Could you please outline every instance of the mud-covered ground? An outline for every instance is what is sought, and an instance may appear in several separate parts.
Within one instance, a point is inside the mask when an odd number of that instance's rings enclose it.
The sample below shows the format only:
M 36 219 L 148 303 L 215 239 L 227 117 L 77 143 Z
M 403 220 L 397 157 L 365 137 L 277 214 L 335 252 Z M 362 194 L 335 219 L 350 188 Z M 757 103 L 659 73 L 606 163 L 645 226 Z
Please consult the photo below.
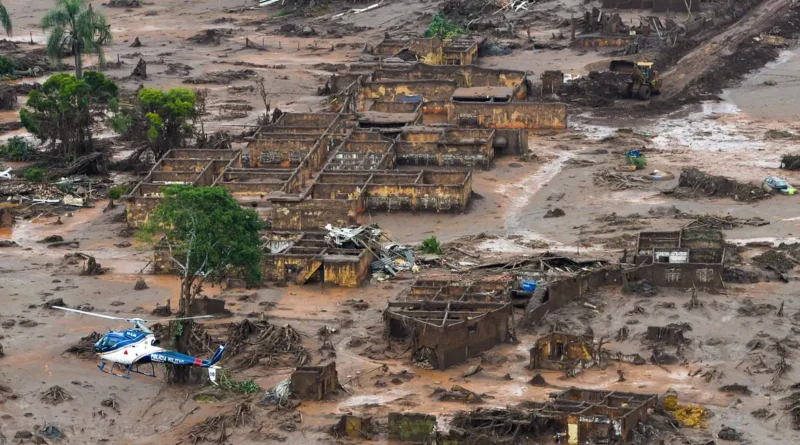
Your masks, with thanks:
M 316 333 L 325 325 L 339 330 L 331 337 L 344 390 L 323 402 L 303 402 L 293 413 L 254 406 L 254 419 L 229 431 L 229 443 L 339 443 L 328 431 L 342 413 L 371 414 L 383 422 L 390 411 L 412 411 L 436 414 L 443 429 L 450 413 L 470 406 L 431 399 L 434 388 L 458 384 L 487 396 L 482 406 L 503 406 L 529 400 L 543 401 L 551 391 L 571 386 L 653 393 L 676 389 L 683 403 L 701 403 L 713 413 L 707 430 L 685 432 L 689 437 L 711 439 L 724 424 L 740 430 L 749 443 L 782 444 L 800 440 L 780 406 L 790 387 L 800 379 L 798 364 L 774 382 L 770 373 L 758 373 L 760 358 L 773 367 L 777 340 L 787 347 L 793 363 L 800 326 L 797 283 L 791 270 L 788 284 L 758 266 L 752 257 L 769 250 L 765 245 L 799 241 L 797 196 L 777 196 L 754 202 L 674 193 L 682 169 L 689 167 L 759 185 L 766 175 L 780 175 L 800 184 L 800 174 L 778 170 L 781 155 L 796 151 L 791 139 L 771 139 L 768 130 L 796 130 L 786 120 L 747 104 L 762 100 L 748 90 L 760 89 L 757 74 L 727 95 L 733 102 L 703 102 L 652 119 L 599 110 L 571 113 L 567 132 L 532 134 L 533 161 L 501 157 L 489 171 L 475 171 L 473 204 L 465 214 L 369 214 L 363 222 L 378 222 L 398 242 L 413 244 L 433 235 L 447 242 L 483 233 L 487 236 L 469 242 L 470 251 L 482 257 L 529 254 L 546 250 L 562 251 L 588 258 L 618 258 L 623 249 L 633 247 L 639 230 L 676 230 L 706 214 L 767 220 L 767 225 L 738 225 L 724 234 L 735 244 L 763 243 L 742 252 L 736 267 L 758 271 L 761 283 L 730 285 L 720 294 L 699 293 L 700 308 L 686 309 L 690 291 L 662 290 L 649 298 L 609 288 L 547 316 L 542 327 L 520 330 L 518 344 L 495 347 L 491 353 L 442 372 L 415 368 L 400 345 L 388 349 L 382 337 L 381 311 L 413 281 L 411 275 L 354 289 L 308 286 L 268 287 L 248 291 L 207 288 L 208 295 L 224 298 L 234 316 L 204 323 L 216 335 L 228 324 L 261 311 L 273 325 L 289 324 L 300 333 L 314 363 L 329 355 Z M 220 402 L 202 403 L 193 398 L 203 388 L 166 386 L 161 369 L 157 380 L 135 375 L 130 381 L 98 373 L 95 359 L 84 360 L 63 352 L 82 337 L 125 325 L 40 308 L 45 301 L 59 297 L 72 307 L 87 303 L 100 313 L 144 316 L 168 299 L 177 308 L 178 282 L 176 277 L 144 275 L 148 290 L 133 290 L 151 255 L 123 230 L 119 208 L 105 213 L 103 204 L 63 217 L 63 226 L 50 217 L 19 221 L 13 229 L 0 231 L 0 240 L 14 240 L 20 247 L 0 248 L 0 338 L 6 356 L 0 358 L 0 397 L 0 433 L 10 442 L 18 431 L 38 432 L 46 423 L 62 428 L 69 443 L 178 443 L 208 417 L 231 412 L 246 397 L 232 396 Z M 129 75 L 139 57 L 149 61 L 147 81 L 121 80 L 124 88 L 185 86 L 184 80 L 217 71 L 251 69 L 266 79 L 272 105 L 288 111 L 319 110 L 324 105 L 316 90 L 328 75 L 317 64 L 356 61 L 364 43 L 375 43 L 387 31 L 421 32 L 439 3 L 402 1 L 333 21 L 332 16 L 354 5 L 336 5 L 312 17 L 281 15 L 281 8 L 248 9 L 254 2 L 242 0 L 227 2 L 168 0 L 129 10 L 103 7 L 115 37 L 107 58 L 126 62 L 108 73 L 120 80 Z M 609 349 L 646 356 L 652 346 L 640 338 L 647 325 L 690 323 L 679 363 L 660 366 L 615 364 L 603 370 L 591 369 L 571 380 L 554 371 L 541 373 L 549 385 L 540 388 L 527 383 L 536 372 L 526 369 L 530 348 L 548 324 L 559 322 L 580 333 L 590 326 L 596 336 L 614 339 L 620 328 L 629 327 L 629 339 L 610 342 Z M 243 79 L 224 84 L 189 84 L 211 88 L 211 114 L 205 118 L 207 128 L 228 129 L 251 123 L 263 107 L 248 89 L 253 80 Z M 607 55 L 595 52 L 517 49 L 510 55 L 482 59 L 483 65 L 531 70 L 533 78 L 549 66 L 580 73 L 606 61 Z M 16 40 L 44 40 L 35 25 L 50 4 L 5 0 L 15 22 Z M 533 33 L 546 36 L 556 29 L 552 18 L 583 14 L 580 2 L 546 2 L 535 7 L 542 18 Z M 237 380 L 252 379 L 265 390 L 288 376 L 292 368 L 258 366 L 235 373 Z M 80 276 L 81 263 L 73 264 L 64 255 L 78 251 L 93 255 L 109 272 L 95 277 Z M 628 149 L 642 149 L 649 161 L 646 169 L 636 172 L 617 171 Z M 80 248 L 48 248 L 36 241 L 54 233 L 79 242 Z M 316 37 L 280 36 L 275 30 L 287 23 L 313 27 Z M 74 398 L 54 406 L 42 402 L 41 394 L 57 384 Z M 218 43 L 202 44 L 186 40 L 209 29 L 228 29 Z M 251 105 L 245 117 L 220 117 L 226 104 Z M 748 386 L 750 395 L 729 395 L 718 388 L 735 383 Z M 461 376 L 474 363 L 486 368 L 468 379 Z M 750 413 L 765 408 L 776 416 L 758 420 Z M 566 213 L 561 218 L 544 218 L 545 213 L 558 207 Z M 701 72 L 703 58 L 691 58 L 692 74 Z M 364 299 L 367 309 L 353 309 L 351 299 Z M 101 403 L 111 397 L 119 402 L 118 411 Z M 655 169 L 668 173 L 663 180 L 648 177 Z M 247 38 L 267 50 L 244 48 Z M 761 23 L 746 22 L 748 33 Z M 617 370 L 622 370 L 627 381 L 619 383 Z M 137 36 L 143 47 L 129 47 Z M 386 363 L 388 375 L 375 370 Z M 783 302 L 784 316 L 776 315 Z

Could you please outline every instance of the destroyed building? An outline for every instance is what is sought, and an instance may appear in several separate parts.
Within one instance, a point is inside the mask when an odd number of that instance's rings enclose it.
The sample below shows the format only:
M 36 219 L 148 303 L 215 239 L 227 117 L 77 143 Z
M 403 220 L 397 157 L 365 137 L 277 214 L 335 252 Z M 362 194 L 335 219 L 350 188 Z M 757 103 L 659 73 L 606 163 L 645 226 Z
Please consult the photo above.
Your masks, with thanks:
M 721 231 L 697 229 L 684 229 L 673 232 L 640 232 L 633 264 L 640 265 L 649 265 L 647 276 L 639 276 L 658 286 L 689 288 L 693 287 L 704 288 L 715 288 L 722 287 L 722 273 L 725 250 L 725 242 Z
M 412 354 L 416 362 L 425 362 L 435 369 L 446 369 L 508 340 L 511 336 L 509 319 L 512 307 L 509 303 L 454 301 L 408 301 L 404 302 L 390 302 L 384 314 L 389 336 L 394 338 L 411 339 L 413 345 Z
M 530 369 L 547 369 L 556 370 L 573 369 L 578 361 L 589 361 L 593 360 L 594 348 L 592 342 L 592 338 L 581 335 L 574 335 L 558 332 L 552 332 L 537 339 L 534 345 L 530 350 L 530 361 L 529 365 Z
M 511 418 L 518 427 L 510 430 L 520 433 L 549 438 L 556 436 L 566 439 L 566 444 L 601 443 L 630 443 L 634 438 L 634 431 L 639 423 L 647 421 L 649 409 L 656 408 L 657 396 L 653 394 L 642 394 L 623 392 L 571 388 L 562 392 L 551 393 L 549 402 L 527 402 L 513 409 L 481 408 L 471 412 L 461 412 L 455 414 L 452 425 L 467 435 L 480 433 L 485 434 L 496 432 L 493 428 L 505 428 L 506 420 Z
M 420 62 L 432 65 L 471 65 L 478 59 L 478 46 L 484 39 L 476 40 L 468 38 L 446 39 L 441 39 L 437 37 L 423 38 L 413 38 L 401 39 L 387 37 L 375 46 L 366 45 L 363 53 L 375 56 L 381 61 L 388 59 L 395 59 L 406 62 Z
M 306 400 L 321 400 L 328 394 L 333 391 L 337 390 L 340 386 L 335 361 L 322 366 L 303 366 L 297 367 L 291 375 L 291 386 L 294 393 L 298 398 Z

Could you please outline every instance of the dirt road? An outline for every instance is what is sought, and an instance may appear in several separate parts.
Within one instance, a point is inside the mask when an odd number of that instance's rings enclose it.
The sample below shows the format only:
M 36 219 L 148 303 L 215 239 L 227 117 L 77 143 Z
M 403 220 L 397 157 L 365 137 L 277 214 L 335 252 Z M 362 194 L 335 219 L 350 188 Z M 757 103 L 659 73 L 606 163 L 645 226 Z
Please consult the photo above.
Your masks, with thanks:
M 765 0 L 750 11 L 740 20 L 730 25 L 727 29 L 688 53 L 670 69 L 662 74 L 666 85 L 663 96 L 665 98 L 675 97 L 685 92 L 696 81 L 704 75 L 717 69 L 722 58 L 733 53 L 744 40 L 752 37 L 763 29 L 767 23 L 791 3 L 791 0 Z

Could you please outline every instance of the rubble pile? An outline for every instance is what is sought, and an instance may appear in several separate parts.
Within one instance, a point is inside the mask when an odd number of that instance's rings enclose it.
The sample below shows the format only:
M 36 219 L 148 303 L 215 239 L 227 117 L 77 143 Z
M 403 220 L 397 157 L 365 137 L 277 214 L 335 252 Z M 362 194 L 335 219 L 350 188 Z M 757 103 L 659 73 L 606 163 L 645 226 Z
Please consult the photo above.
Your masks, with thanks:
M 80 341 L 72 345 L 63 352 L 76 355 L 82 359 L 93 359 L 95 355 L 94 344 L 103 336 L 95 331 L 86 336 L 81 338 Z
M 398 244 L 387 238 L 381 229 L 375 224 L 368 226 L 358 226 L 346 228 L 336 228 L 329 224 L 325 227 L 328 232 L 325 236 L 325 240 L 328 245 L 335 248 L 366 249 L 375 255 L 377 259 L 371 265 L 372 271 L 381 279 L 381 274 L 395 277 L 400 271 L 409 270 L 416 273 L 419 269 L 415 262 L 415 257 L 411 249 Z
M 569 102 L 590 107 L 606 107 L 612 105 L 616 99 L 620 99 L 630 79 L 630 75 L 608 71 L 599 72 L 593 71 L 587 75 L 562 86 L 561 90 L 559 95 L 569 100 Z
M 40 400 L 44 403 L 52 405 L 56 405 L 60 404 L 64 402 L 73 400 L 73 397 L 62 388 L 57 385 L 52 387 L 47 390 L 41 395 Z
M 771 249 L 761 254 L 753 257 L 752 261 L 756 264 L 765 268 L 774 268 L 783 273 L 787 272 L 794 268 L 795 262 L 785 253 L 776 249 Z
M 787 155 L 782 156 L 781 163 L 781 168 L 788 170 L 800 170 L 800 155 Z
M 107 3 L 103 5 L 110 8 L 139 8 L 143 5 L 137 0 L 111 0 Z
M 234 33 L 233 29 L 227 28 L 214 28 L 210 29 L 207 29 L 187 39 L 195 43 L 205 45 L 220 45 L 224 37 L 232 37 Z
M 440 401 L 457 401 L 470 404 L 475 404 L 484 402 L 482 396 L 459 385 L 453 385 L 449 391 L 444 388 L 435 388 L 431 398 Z
M 303 340 L 301 334 L 289 325 L 277 326 L 265 321 L 251 322 L 247 319 L 241 322 L 229 325 L 227 333 L 231 359 L 229 363 L 232 369 L 246 369 L 260 364 L 270 367 L 293 366 L 301 366 L 310 362 L 310 355 L 308 351 L 302 344 Z
M 694 168 L 690 168 L 682 171 L 679 180 L 678 188 L 675 193 L 691 197 L 702 195 L 719 198 L 731 198 L 737 201 L 750 202 L 768 198 L 772 195 L 761 188 L 755 185 L 743 183 L 723 176 L 713 176 Z
M 197 77 L 190 77 L 184 80 L 183 83 L 192 84 L 218 84 L 225 85 L 229 84 L 233 81 L 251 79 L 257 77 L 258 73 L 251 69 L 244 69 L 242 70 L 233 70 L 215 71 L 209 72 Z
M 231 411 L 225 414 L 207 417 L 205 421 L 194 424 L 188 432 L 189 442 L 194 444 L 204 442 L 216 443 L 220 444 L 225 443 L 230 435 L 228 431 L 235 428 L 246 426 L 251 424 L 253 420 L 252 406 L 247 403 L 240 403 Z
M 770 224 L 770 222 L 759 217 L 745 218 L 739 218 L 729 215 L 697 214 L 681 213 L 675 218 L 688 219 L 694 219 L 684 227 L 689 228 L 702 228 L 718 230 L 731 230 L 745 226 L 750 226 L 757 227 Z
M 653 183 L 652 181 L 644 177 L 631 174 L 616 172 L 609 170 L 604 170 L 594 174 L 593 180 L 595 185 L 610 187 L 617 190 L 645 186 Z

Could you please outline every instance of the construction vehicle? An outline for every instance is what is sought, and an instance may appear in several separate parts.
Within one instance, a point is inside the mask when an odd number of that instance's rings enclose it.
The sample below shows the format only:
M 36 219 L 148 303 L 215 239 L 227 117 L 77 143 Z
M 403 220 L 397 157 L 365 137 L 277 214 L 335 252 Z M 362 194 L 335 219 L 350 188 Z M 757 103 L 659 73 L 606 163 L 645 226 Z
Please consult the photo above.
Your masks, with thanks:
M 637 97 L 641 100 L 648 100 L 651 94 L 660 94 L 662 86 L 662 81 L 658 72 L 653 69 L 653 62 L 649 62 L 645 61 L 635 62 L 623 60 L 612 60 L 609 69 L 614 72 L 625 73 L 629 73 L 631 78 L 623 91 L 623 95 L 627 98 Z

